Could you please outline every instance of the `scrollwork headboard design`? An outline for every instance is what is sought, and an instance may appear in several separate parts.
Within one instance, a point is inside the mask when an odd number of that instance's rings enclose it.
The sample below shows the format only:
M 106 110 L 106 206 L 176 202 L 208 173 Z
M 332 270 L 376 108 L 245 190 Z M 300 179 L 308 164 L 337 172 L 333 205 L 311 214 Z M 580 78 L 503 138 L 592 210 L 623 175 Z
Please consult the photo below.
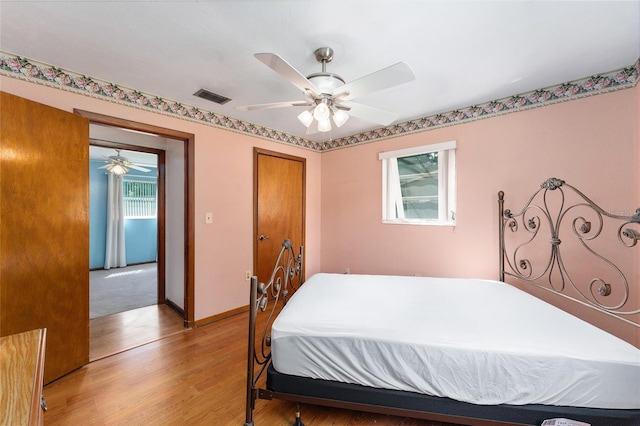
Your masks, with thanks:
M 500 280 L 511 277 L 551 292 L 621 320 L 636 327 L 640 327 L 640 309 L 637 305 L 639 301 L 640 283 L 635 281 L 640 274 L 632 265 L 637 262 L 638 256 L 631 253 L 625 268 L 620 265 L 625 263 L 612 257 L 620 250 L 634 249 L 640 240 L 640 207 L 630 216 L 615 214 L 605 211 L 581 192 L 561 179 L 551 178 L 544 181 L 518 214 L 504 208 L 504 191 L 498 193 L 499 220 Z M 581 264 L 576 268 L 567 267 L 570 261 Z

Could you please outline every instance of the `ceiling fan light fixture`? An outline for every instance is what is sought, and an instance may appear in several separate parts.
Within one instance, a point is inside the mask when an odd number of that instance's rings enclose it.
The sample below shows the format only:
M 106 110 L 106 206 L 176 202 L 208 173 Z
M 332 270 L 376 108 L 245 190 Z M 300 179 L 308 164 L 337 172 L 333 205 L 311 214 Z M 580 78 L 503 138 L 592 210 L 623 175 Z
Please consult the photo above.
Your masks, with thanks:
M 118 175 L 123 175 L 129 172 L 128 168 L 122 165 L 118 164 L 110 164 L 107 168 L 108 171 L 113 174 Z
M 351 102 L 353 99 L 415 80 L 415 75 L 409 66 L 404 62 L 400 62 L 359 78 L 348 83 L 338 75 L 327 71 L 327 64 L 333 60 L 333 49 L 326 47 L 322 47 L 314 51 L 316 60 L 322 64 L 321 72 L 310 74 L 306 76 L 289 64 L 286 60 L 274 53 L 259 53 L 253 54 L 257 59 L 299 89 L 304 95 L 305 101 L 297 101 L 281 102 L 235 107 L 239 110 L 246 111 L 295 106 L 311 107 L 298 115 L 298 119 L 307 129 L 306 134 L 314 134 L 316 128 L 321 132 L 331 131 L 332 126 L 338 128 L 344 125 L 352 114 L 359 119 L 368 121 L 386 126 L 397 119 L 397 114 Z
M 334 122 L 337 127 L 340 127 L 346 123 L 349 118 L 349 115 L 345 112 L 341 110 L 333 108 L 335 109 L 332 110 L 333 114 L 332 116 Z
M 321 132 L 326 132 L 331 130 L 331 123 L 328 117 L 327 119 L 321 120 L 318 121 L 318 131 Z
M 314 119 L 314 117 L 310 110 L 306 110 L 299 114 L 298 117 L 299 121 L 306 127 L 308 128 L 312 123 Z
M 330 116 L 330 112 L 329 108 L 327 104 L 327 100 L 323 99 L 322 101 L 318 103 L 313 112 L 313 116 L 316 120 L 320 122 L 323 121 L 328 120 Z

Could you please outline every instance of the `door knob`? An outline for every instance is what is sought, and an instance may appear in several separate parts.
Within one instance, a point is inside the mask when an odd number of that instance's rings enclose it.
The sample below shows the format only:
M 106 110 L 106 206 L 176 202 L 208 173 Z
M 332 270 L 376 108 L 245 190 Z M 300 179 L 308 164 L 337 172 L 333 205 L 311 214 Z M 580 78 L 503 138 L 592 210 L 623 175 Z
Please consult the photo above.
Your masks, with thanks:
M 262 234 L 257 238 L 261 241 L 267 240 L 271 238 L 268 236 L 266 236 Z

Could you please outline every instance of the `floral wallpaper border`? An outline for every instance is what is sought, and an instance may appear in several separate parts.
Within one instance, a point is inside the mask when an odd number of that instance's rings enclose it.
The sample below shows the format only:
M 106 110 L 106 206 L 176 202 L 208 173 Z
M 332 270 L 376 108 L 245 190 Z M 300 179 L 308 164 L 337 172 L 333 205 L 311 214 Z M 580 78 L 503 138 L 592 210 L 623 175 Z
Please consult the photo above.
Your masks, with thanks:
M 316 151 L 327 151 L 438 128 L 561 102 L 632 87 L 640 80 L 640 57 L 634 65 L 619 70 L 574 81 L 444 113 L 421 118 L 325 142 L 317 142 L 184 104 L 73 72 L 0 51 L 0 75 L 3 75 L 82 94 L 138 108 L 219 127 L 228 130 L 259 137 Z

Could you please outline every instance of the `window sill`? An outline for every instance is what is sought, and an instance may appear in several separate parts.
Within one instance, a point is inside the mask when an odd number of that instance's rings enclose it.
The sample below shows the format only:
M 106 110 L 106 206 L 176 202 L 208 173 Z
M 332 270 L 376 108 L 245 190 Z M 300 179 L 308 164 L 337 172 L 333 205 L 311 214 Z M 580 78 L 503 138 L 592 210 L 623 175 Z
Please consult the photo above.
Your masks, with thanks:
M 455 227 L 456 223 L 452 221 L 437 221 L 439 220 L 427 221 L 408 220 L 396 219 L 394 220 L 384 219 L 382 224 L 394 224 L 403 225 L 436 226 L 446 226 Z

